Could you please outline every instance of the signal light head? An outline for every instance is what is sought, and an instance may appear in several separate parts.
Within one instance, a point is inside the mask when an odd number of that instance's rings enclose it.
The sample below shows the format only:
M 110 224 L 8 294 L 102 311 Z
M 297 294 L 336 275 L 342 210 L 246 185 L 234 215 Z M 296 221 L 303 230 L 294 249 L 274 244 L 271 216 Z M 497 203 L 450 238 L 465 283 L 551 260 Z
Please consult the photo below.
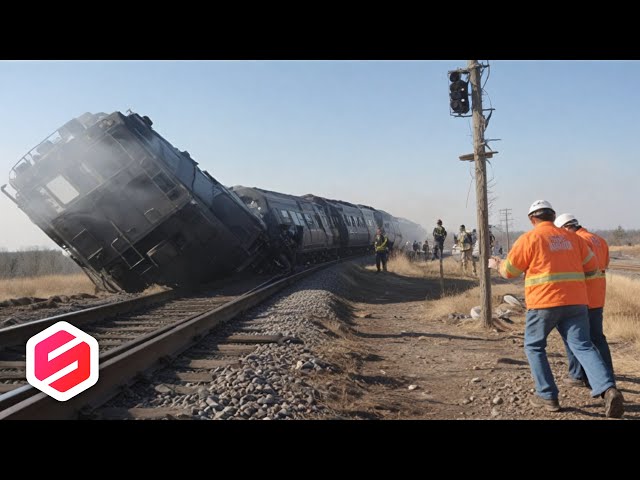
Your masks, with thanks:
M 449 78 L 451 82 L 450 87 L 450 107 L 453 112 L 457 114 L 465 114 L 469 112 L 468 84 L 469 83 L 461 79 L 461 73 L 457 71 L 449 73 Z

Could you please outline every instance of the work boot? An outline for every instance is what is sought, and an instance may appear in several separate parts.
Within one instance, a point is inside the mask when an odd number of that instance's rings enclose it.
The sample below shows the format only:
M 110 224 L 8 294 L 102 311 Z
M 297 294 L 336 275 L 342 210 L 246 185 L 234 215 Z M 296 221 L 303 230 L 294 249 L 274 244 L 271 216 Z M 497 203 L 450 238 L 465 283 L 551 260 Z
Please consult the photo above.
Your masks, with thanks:
M 535 407 L 539 408 L 543 408 L 547 410 L 547 411 L 556 412 L 560 411 L 559 403 L 557 399 L 545 399 L 537 395 L 533 395 L 530 399 L 530 404 Z
M 620 391 L 614 387 L 610 387 L 604 394 L 605 408 L 605 415 L 610 418 L 622 418 L 624 411 L 624 404 L 623 406 L 624 399 Z

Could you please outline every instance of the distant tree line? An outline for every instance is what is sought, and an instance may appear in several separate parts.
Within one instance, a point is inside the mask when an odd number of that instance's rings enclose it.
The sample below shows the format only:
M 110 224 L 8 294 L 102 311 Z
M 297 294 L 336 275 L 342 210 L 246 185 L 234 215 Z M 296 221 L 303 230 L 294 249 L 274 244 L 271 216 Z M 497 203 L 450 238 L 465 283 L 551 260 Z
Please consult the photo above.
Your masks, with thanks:
M 589 230 L 605 239 L 610 246 L 640 245 L 640 230 L 638 229 L 625 230 L 622 226 L 618 226 L 616 229 L 610 230 Z M 513 242 L 525 232 L 520 231 L 509 232 L 510 244 L 513 245 Z M 506 235 L 503 233 L 499 234 L 499 240 L 504 239 L 503 241 L 506 245 Z
M 65 274 L 72 274 L 81 273 L 82 271 L 75 262 L 59 250 L 35 248 L 19 250 L 20 251 L 8 251 L 4 248 L 0 248 L 0 278 L 10 278 Z
M 640 244 L 640 230 L 625 230 L 622 226 L 618 226 L 615 230 L 597 230 L 594 232 L 603 237 L 611 246 L 632 245 L 636 245 Z

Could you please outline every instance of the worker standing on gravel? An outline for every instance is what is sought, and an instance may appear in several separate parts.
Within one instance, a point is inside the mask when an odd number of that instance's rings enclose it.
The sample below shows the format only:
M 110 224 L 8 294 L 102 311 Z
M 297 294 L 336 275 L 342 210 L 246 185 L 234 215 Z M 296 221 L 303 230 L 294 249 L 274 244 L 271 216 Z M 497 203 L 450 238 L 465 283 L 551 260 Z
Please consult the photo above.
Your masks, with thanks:
M 464 274 L 468 274 L 468 264 L 471 263 L 473 267 L 473 274 L 477 275 L 475 258 L 473 256 L 473 248 L 474 242 L 471 234 L 465 230 L 465 225 L 460 225 L 459 233 L 457 238 L 461 254 L 461 268 Z
M 524 346 L 536 388 L 536 394 L 530 398 L 531 405 L 554 412 L 559 411 L 558 390 L 546 353 L 547 336 L 556 327 L 586 372 L 594 397 L 601 396 L 605 402 L 605 416 L 619 419 L 624 414 L 624 400 L 622 394 L 617 390 L 612 373 L 600 356 L 590 339 L 587 306 L 588 302 L 585 278 L 596 273 L 598 266 L 595 256 L 584 239 L 570 232 L 556 227 L 553 222 L 556 218 L 555 211 L 547 200 L 537 200 L 530 207 L 528 217 L 534 228 L 517 239 L 505 261 L 493 256 L 489 261 L 489 268 L 496 268 L 503 278 L 516 278 L 525 272 L 525 298 L 527 306 Z
M 556 227 L 570 231 L 585 239 L 594 253 L 598 262 L 598 270 L 596 274 L 586 279 L 586 283 L 588 299 L 588 311 L 591 340 L 605 362 L 613 374 L 613 367 L 610 349 L 603 331 L 603 308 L 605 303 L 606 289 L 606 277 L 605 272 L 609 265 L 609 248 L 606 240 L 582 227 L 574 215 L 568 212 L 557 217 L 554 223 Z M 589 386 L 584 370 L 566 343 L 565 344 L 568 361 L 569 377 L 564 380 L 567 384 L 575 386 Z
M 423 244 L 422 245 L 422 250 L 424 254 L 425 261 L 428 261 L 429 259 L 429 244 L 427 239 L 425 239 Z
M 388 239 L 383 229 L 377 228 L 377 234 L 374 240 L 374 247 L 376 255 L 376 262 L 377 272 L 381 272 L 381 264 L 384 271 L 387 272 L 387 261 L 388 243 Z
M 438 218 L 437 225 L 433 231 L 434 242 L 433 251 L 433 255 L 432 260 L 435 260 L 437 257 L 441 259 L 443 258 L 443 253 L 444 243 L 447 235 L 447 231 L 442 225 L 442 220 Z

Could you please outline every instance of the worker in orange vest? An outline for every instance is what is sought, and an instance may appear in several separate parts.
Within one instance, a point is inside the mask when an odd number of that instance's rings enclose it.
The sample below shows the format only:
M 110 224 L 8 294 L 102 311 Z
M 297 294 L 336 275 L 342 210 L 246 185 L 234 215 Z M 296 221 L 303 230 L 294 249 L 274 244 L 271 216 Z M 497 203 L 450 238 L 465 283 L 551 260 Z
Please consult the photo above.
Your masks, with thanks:
M 586 279 L 588 302 L 588 310 L 591 340 L 604 361 L 613 373 L 613 367 L 610 349 L 603 331 L 603 308 L 605 303 L 606 289 L 606 277 L 605 272 L 609 265 L 609 248 L 605 239 L 589 231 L 580 225 L 576 217 L 568 212 L 557 217 L 554 223 L 556 227 L 570 231 L 585 239 L 596 256 L 598 263 L 598 273 Z M 569 366 L 569 377 L 565 378 L 565 383 L 576 386 L 589 386 L 584 370 L 569 347 L 565 344 Z
M 612 373 L 600 356 L 589 337 L 588 301 L 585 277 L 595 274 L 598 269 L 598 263 L 586 240 L 554 225 L 556 214 L 550 203 L 545 200 L 536 200 L 530 207 L 528 217 L 534 228 L 518 238 L 505 260 L 493 256 L 489 262 L 489 268 L 496 268 L 504 278 L 515 278 L 525 273 L 525 299 L 527 308 L 524 346 L 536 388 L 536 394 L 530 398 L 530 405 L 550 411 L 559 411 L 558 390 L 546 355 L 546 340 L 550 332 L 556 327 L 584 369 L 591 387 L 593 397 L 602 396 L 605 402 L 605 416 L 619 419 L 624 414 L 624 400 L 622 394 L 617 390 Z

